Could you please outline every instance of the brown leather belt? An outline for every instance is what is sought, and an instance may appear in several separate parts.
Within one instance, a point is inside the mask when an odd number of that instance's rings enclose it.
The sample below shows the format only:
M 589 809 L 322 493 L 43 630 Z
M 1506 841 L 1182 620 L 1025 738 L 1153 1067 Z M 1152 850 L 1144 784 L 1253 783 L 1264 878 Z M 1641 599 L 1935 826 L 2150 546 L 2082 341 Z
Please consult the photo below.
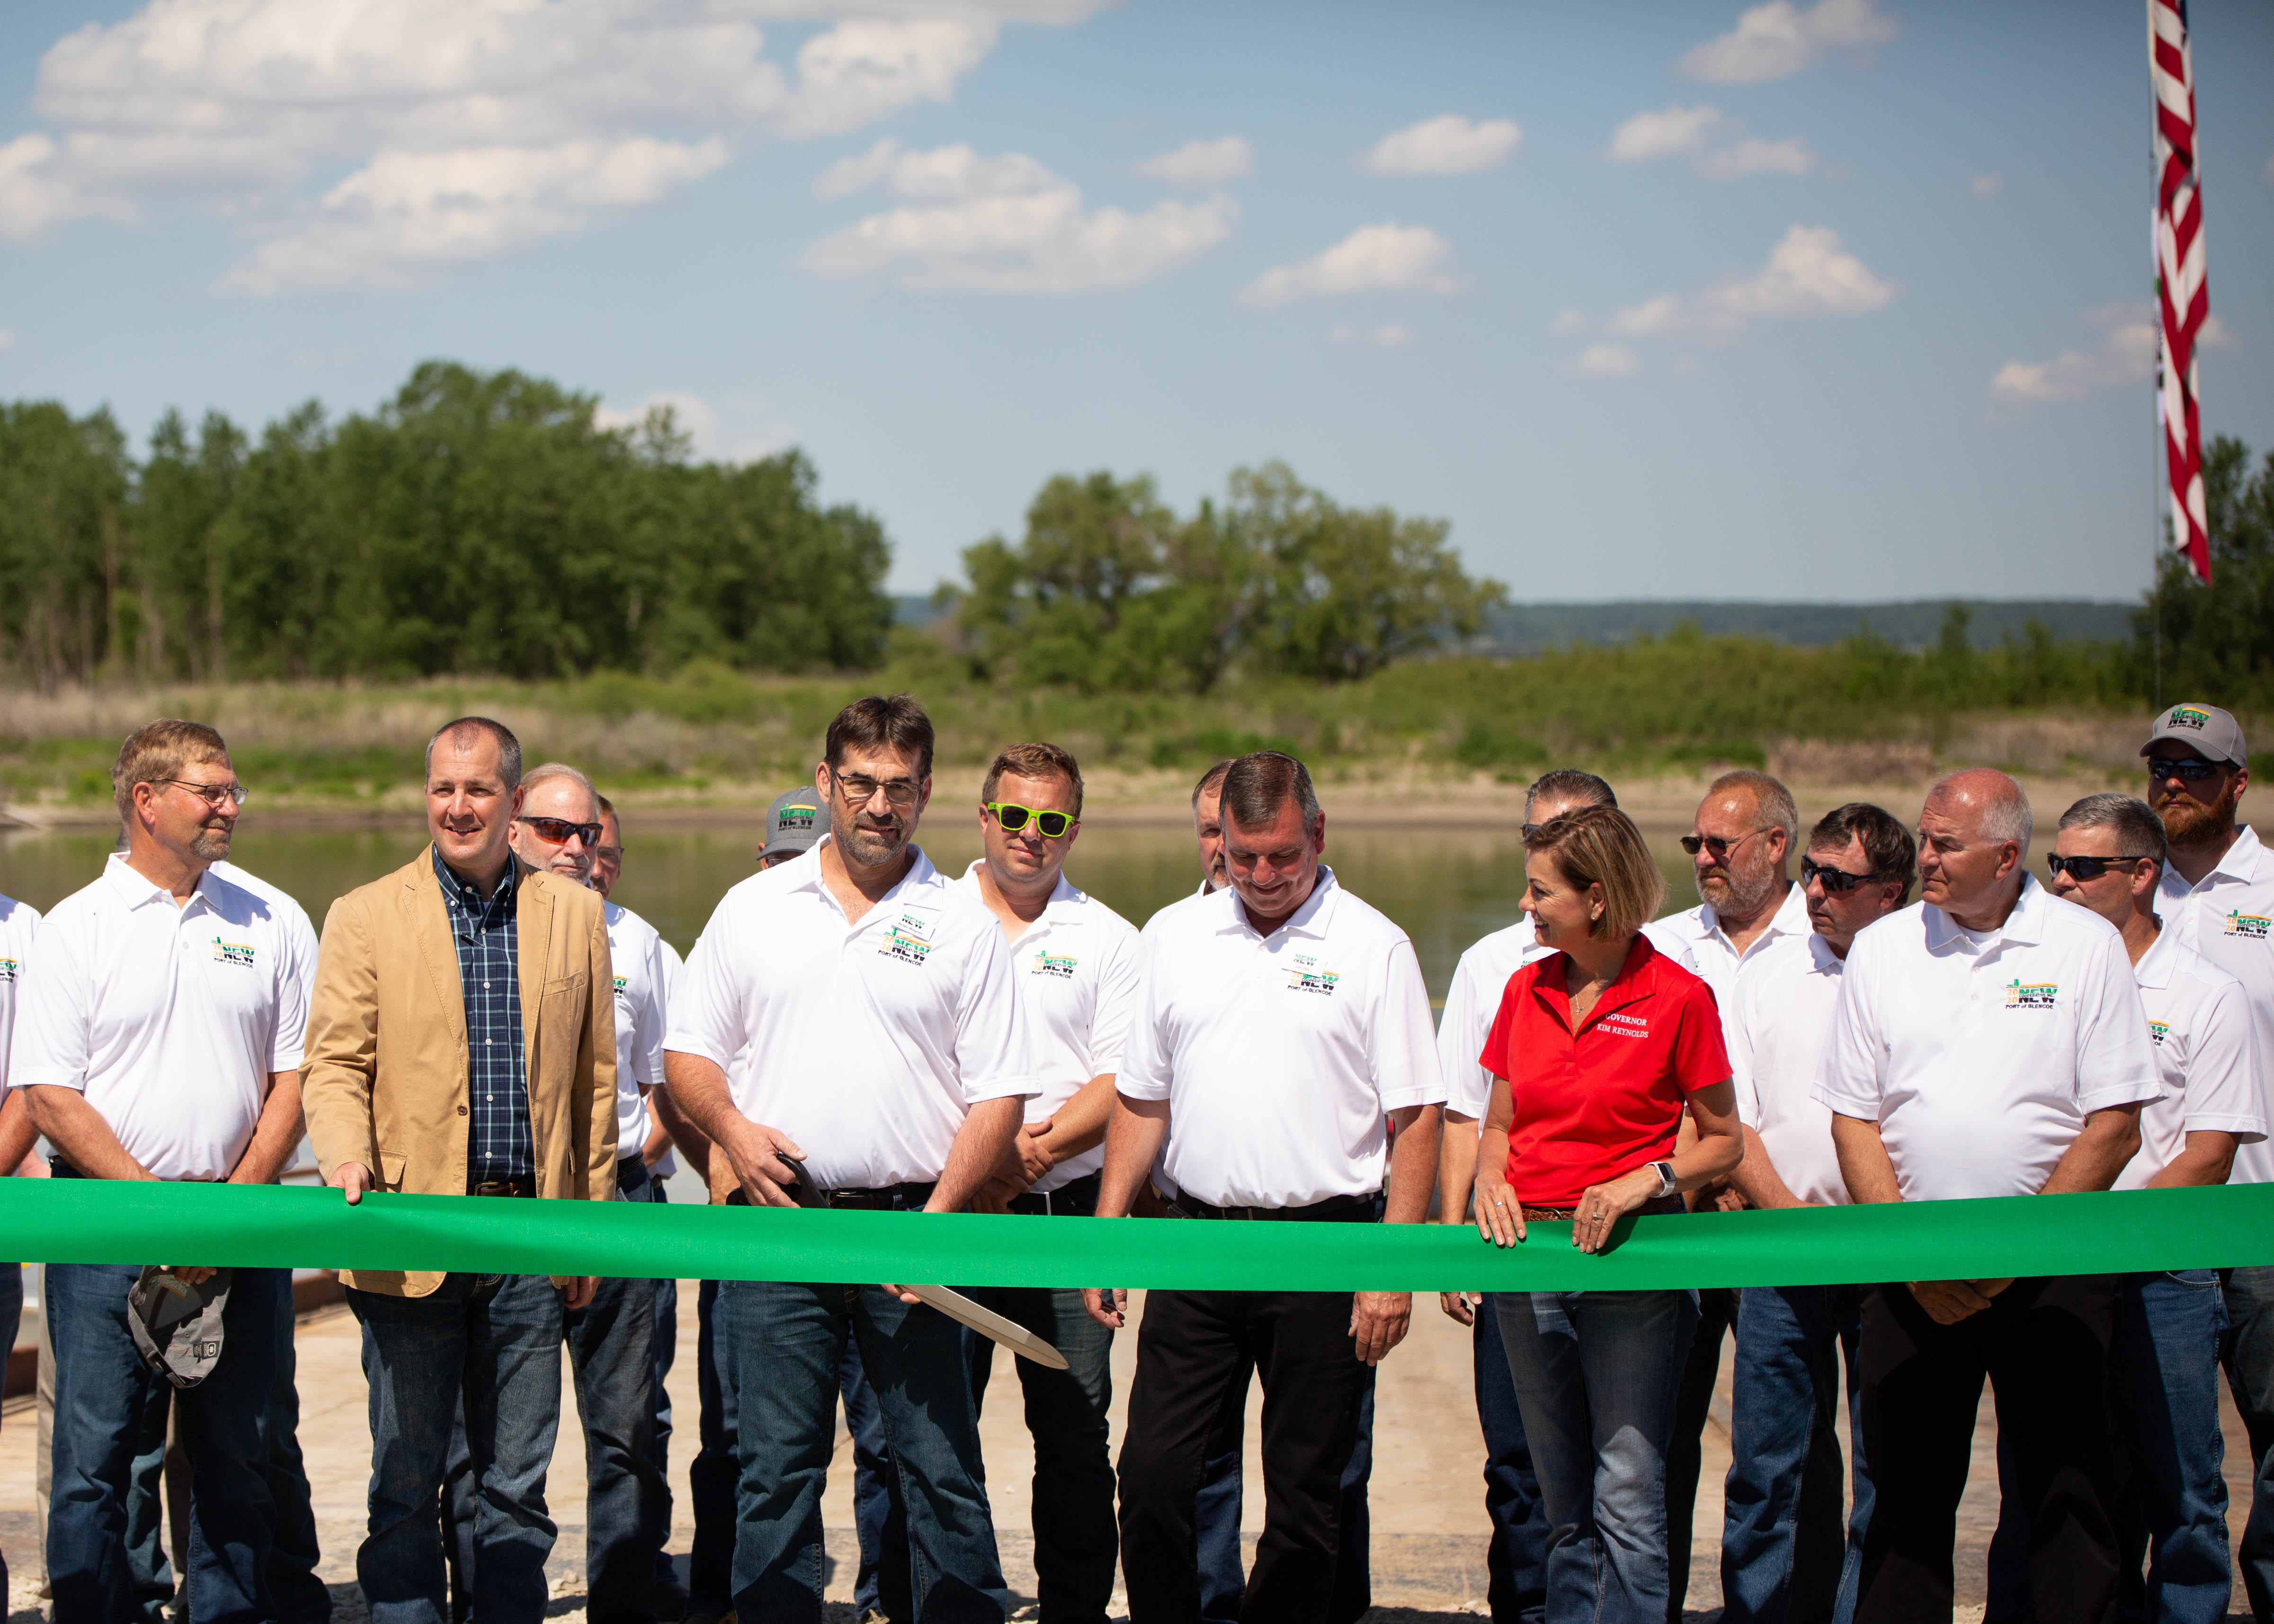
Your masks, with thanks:
M 536 1193 L 533 1177 L 524 1177 L 478 1183 L 471 1187 L 469 1193 L 479 1197 L 507 1197 L 534 1198 Z
M 1681 1195 L 1677 1194 L 1653 1198 L 1637 1209 L 1632 1215 L 1660 1215 L 1687 1212 L 1688 1208 Z M 1579 1216 L 1577 1207 L 1554 1208 L 1523 1206 L 1520 1212 L 1525 1222 L 1572 1221 Z

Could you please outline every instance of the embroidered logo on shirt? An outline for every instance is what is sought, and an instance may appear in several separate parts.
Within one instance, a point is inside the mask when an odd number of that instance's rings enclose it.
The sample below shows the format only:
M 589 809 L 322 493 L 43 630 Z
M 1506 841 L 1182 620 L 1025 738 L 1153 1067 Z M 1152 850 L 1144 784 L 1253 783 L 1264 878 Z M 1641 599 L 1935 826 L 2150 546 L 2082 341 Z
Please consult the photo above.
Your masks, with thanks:
M 2037 1009 L 2051 1009 L 2055 1007 L 2058 989 L 2057 983 L 2025 984 L 2017 980 L 2009 983 L 2006 990 L 2006 1006 L 2009 1008 Z
M 213 957 L 216 961 L 249 968 L 255 966 L 255 949 L 251 943 L 227 943 L 217 936 L 213 939 Z
M 628 977 L 620 975 L 613 977 L 614 988 L 615 992 L 621 995 L 626 992 L 628 989 Z
M 1062 980 L 1073 980 L 1078 962 L 1077 957 L 1070 955 L 1053 955 L 1045 951 L 1038 951 L 1032 960 L 1030 974 L 1046 976 Z
M 1331 996 L 1339 981 L 1339 973 L 1320 968 L 1315 956 L 1291 955 L 1290 989 Z
M 20 962 L 15 959 L 0 957 L 0 984 L 11 984 L 17 981 L 20 968 Z
M 2151 1040 L 2157 1046 L 2161 1046 L 2170 1033 L 2170 1023 L 2150 1020 L 2149 1026 Z
M 925 914 L 913 911 L 904 911 L 892 925 L 879 951 L 880 955 L 892 957 L 910 964 L 923 965 L 932 949 L 932 920 Z
M 2237 910 L 2230 910 L 2224 920 L 2224 935 L 2254 940 L 2267 940 L 2274 930 L 2274 921 L 2267 917 L 2243 914 Z
M 1604 1014 L 1600 1019 L 1599 1029 L 1611 1034 L 1631 1038 L 1646 1038 L 1649 1033 L 1645 1017 L 1622 1011 L 1615 1011 Z

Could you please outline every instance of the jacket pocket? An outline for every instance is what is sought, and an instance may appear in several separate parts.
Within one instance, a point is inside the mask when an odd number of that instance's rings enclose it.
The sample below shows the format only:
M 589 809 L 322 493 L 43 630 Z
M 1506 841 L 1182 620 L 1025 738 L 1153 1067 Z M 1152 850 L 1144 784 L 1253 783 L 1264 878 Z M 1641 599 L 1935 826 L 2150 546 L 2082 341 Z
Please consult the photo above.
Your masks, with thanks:
M 387 1190 L 399 1192 L 403 1186 L 408 1159 L 403 1155 L 380 1151 L 380 1176 L 382 1187 Z

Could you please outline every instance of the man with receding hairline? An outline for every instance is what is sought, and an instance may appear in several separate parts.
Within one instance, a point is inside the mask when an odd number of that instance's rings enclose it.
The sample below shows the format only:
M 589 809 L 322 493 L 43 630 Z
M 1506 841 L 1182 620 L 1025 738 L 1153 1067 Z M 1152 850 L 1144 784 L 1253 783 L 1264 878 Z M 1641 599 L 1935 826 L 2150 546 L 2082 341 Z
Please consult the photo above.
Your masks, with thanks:
M 1828 1108 L 1841 1177 L 1855 1201 L 1939 1200 L 2107 1190 L 2140 1144 L 2140 1108 L 2162 1092 L 2128 954 L 2116 929 L 2090 912 L 2056 901 L 2026 873 L 2032 816 L 2021 787 L 2002 772 L 1980 769 L 1952 774 L 1930 790 L 1918 824 L 1922 901 L 1858 933 L 1845 961 L 1832 1034 L 1814 1098 Z M 1860 1332 L 1864 1444 L 1876 1495 L 1864 1547 L 1857 1621 L 1949 1620 L 1953 1603 L 1954 1525 L 1985 1374 L 2015 1467 L 2014 1495 L 2029 1512 L 2029 1574 L 2042 1617 L 2101 1621 L 2115 1614 L 2119 1559 L 2110 1520 L 2112 1474 L 2105 1380 L 2118 1296 L 2110 1276 L 1896 1282 L 1865 1289 Z
M 1423 1222 L 1434 1187 L 1442 1088 L 1419 961 L 1402 930 L 1344 890 L 1321 863 L 1326 821 L 1303 763 L 1279 752 L 1259 752 L 1232 764 L 1222 790 L 1228 891 L 1183 906 L 1162 926 L 1144 968 L 1134 1026 L 1117 1080 L 1097 1213 L 1121 1217 L 1158 1159 L 1178 1190 L 1173 1213 L 1199 1220 Z M 1339 1485 L 1354 1447 L 1366 1372 L 1402 1339 L 1410 1323 L 1410 1293 L 1154 1292 L 1148 1295 L 1120 1468 L 1122 1543 L 1133 1624 L 1199 1616 L 1193 1494 L 1231 1380 L 1252 1363 L 1263 1381 L 1267 1523 L 1241 1612 L 1251 1621 L 1324 1619 L 1333 1605 Z M 1085 1291 L 1092 1316 L 1118 1327 L 1126 1293 Z
M 373 1189 L 507 1199 L 615 1199 L 616 1099 L 612 965 L 600 898 L 573 878 L 516 859 L 509 837 L 523 805 L 520 741 L 493 719 L 463 717 L 438 730 L 427 747 L 426 806 L 431 844 L 406 867 L 337 899 L 323 932 L 303 1078 L 310 1136 L 325 1178 L 353 1205 Z M 359 1270 L 342 1274 L 363 1331 L 374 1451 L 367 1537 L 358 1554 L 358 1576 L 375 1624 L 436 1624 L 448 1615 L 448 1581 L 436 1513 L 455 1419 L 462 1405 L 474 1484 L 471 1613 L 486 1624 L 535 1624 L 548 1601 L 544 1566 L 555 1536 L 542 1489 L 557 1430 L 564 1315 L 590 1303 L 598 1282 L 586 1278 Z

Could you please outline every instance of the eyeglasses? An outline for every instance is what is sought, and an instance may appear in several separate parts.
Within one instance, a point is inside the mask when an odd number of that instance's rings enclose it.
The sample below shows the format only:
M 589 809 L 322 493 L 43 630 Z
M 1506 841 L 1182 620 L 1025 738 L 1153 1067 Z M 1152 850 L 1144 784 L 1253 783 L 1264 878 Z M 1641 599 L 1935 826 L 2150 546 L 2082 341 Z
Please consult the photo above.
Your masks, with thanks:
M 1525 823 L 1521 825 L 1521 833 L 1524 839 L 1529 841 L 1537 838 L 1544 825 L 1537 823 Z
M 1703 849 L 1710 853 L 1716 862 L 1725 861 L 1731 852 L 1755 837 L 1767 831 L 1766 827 L 1754 830 L 1733 841 L 1721 837 L 1689 835 L 1681 838 L 1679 843 L 1684 852 L 1694 858 Z
M 599 823 L 579 823 L 557 818 L 539 816 L 521 816 L 514 821 L 529 825 L 541 839 L 551 845 L 565 845 L 572 836 L 578 837 L 588 850 L 597 846 L 604 826 Z
M 2144 855 L 2093 856 L 2063 857 L 2048 853 L 2046 860 L 2050 873 L 2056 878 L 2065 872 L 2074 879 L 2082 882 L 2097 879 L 2112 865 L 2142 861 Z
M 919 786 L 915 779 L 899 778 L 881 781 L 863 776 L 840 775 L 832 767 L 830 771 L 832 782 L 849 805 L 856 807 L 867 804 L 881 788 L 888 803 L 894 808 L 912 807 L 918 798 Z
M 1025 829 L 1030 820 L 1044 838 L 1053 839 L 1064 837 L 1078 821 L 1070 814 L 1057 810 L 1036 810 L 1013 803 L 983 803 L 983 809 L 992 815 L 1005 833 L 1018 833 Z
M 2149 763 L 2151 780 L 2175 778 L 2192 784 L 2212 778 L 2225 770 L 2222 764 L 2207 762 L 2196 757 L 2172 758 L 2150 758 Z
M 1878 879 L 1874 873 L 1855 874 L 1816 862 L 1812 858 L 1803 856 L 1800 864 L 1801 883 L 1804 887 L 1812 881 L 1819 883 L 1828 894 L 1842 894 Z
M 242 784 L 210 785 L 192 781 L 172 778 L 148 781 L 154 783 L 179 786 L 187 789 L 211 808 L 218 811 L 224 800 L 241 808 L 249 793 Z

